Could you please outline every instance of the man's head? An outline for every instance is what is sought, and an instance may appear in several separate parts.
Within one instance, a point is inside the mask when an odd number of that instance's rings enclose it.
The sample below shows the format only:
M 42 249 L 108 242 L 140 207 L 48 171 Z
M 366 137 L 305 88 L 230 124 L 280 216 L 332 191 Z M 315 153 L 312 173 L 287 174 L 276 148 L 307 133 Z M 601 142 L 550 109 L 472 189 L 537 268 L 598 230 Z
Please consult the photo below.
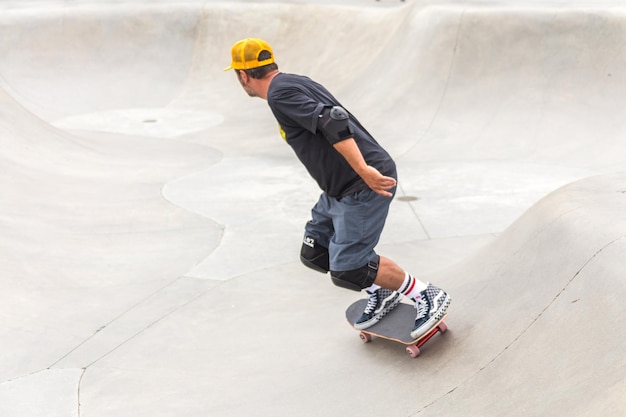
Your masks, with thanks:
M 263 97 L 263 93 L 258 91 L 258 86 L 255 80 L 263 80 L 267 75 L 277 71 L 278 67 L 275 62 L 273 52 L 269 44 L 263 40 L 258 38 L 247 38 L 237 42 L 232 46 L 231 53 L 231 65 L 224 70 L 234 69 L 237 75 L 239 81 L 246 92 L 252 97 L 260 96 Z

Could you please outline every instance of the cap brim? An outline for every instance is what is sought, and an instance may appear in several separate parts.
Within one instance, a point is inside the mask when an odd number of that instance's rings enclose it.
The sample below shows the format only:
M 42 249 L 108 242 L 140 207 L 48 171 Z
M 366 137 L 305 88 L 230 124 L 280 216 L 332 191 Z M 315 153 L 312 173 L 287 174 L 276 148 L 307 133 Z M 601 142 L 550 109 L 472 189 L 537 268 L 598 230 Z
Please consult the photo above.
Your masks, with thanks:
M 229 71 L 229 70 L 233 69 L 232 65 L 229 66 L 223 69 L 225 70 L 222 71 L 226 72 L 224 71 Z

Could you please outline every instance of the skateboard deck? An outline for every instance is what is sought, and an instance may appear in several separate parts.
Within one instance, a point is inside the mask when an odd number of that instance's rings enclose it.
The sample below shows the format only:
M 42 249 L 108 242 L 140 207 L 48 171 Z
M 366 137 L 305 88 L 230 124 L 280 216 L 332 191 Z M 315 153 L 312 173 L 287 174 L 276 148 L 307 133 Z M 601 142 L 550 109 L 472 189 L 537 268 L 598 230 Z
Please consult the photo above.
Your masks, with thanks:
M 421 353 L 420 348 L 437 333 L 444 333 L 447 329 L 445 321 L 447 314 L 428 331 L 421 336 L 415 339 L 410 336 L 416 313 L 414 306 L 404 303 L 400 303 L 396 308 L 389 313 L 378 323 L 364 330 L 354 329 L 360 331 L 360 336 L 363 342 L 367 343 L 371 341 L 373 336 L 389 340 L 400 343 L 406 346 L 407 353 L 412 357 L 416 357 Z M 346 311 L 346 318 L 349 324 L 354 328 L 353 324 L 360 316 L 363 312 L 367 304 L 367 299 L 361 299 L 350 305 Z

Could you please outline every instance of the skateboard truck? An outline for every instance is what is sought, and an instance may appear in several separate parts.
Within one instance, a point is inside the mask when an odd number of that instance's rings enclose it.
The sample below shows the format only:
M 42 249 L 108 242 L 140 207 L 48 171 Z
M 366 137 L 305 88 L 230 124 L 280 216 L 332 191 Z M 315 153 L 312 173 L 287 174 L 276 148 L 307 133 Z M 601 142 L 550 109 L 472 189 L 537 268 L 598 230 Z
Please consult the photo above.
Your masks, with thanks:
M 429 341 L 432 337 L 438 333 L 445 333 L 447 330 L 447 326 L 445 322 L 441 321 L 436 327 L 432 329 L 419 339 L 417 340 L 415 344 L 410 344 L 406 345 L 406 351 L 413 359 L 420 355 L 421 351 L 420 348 Z M 359 335 L 361 339 L 364 343 L 368 343 L 372 341 L 373 334 L 361 331 Z

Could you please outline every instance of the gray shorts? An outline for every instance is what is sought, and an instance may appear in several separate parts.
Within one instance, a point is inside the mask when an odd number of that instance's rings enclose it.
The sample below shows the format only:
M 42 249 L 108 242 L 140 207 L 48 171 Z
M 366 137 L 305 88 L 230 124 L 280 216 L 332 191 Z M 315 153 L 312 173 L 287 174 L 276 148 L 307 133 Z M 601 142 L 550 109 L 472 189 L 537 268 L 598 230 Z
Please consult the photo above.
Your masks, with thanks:
M 364 266 L 377 256 L 374 249 L 378 242 L 386 220 L 392 198 L 382 196 L 369 189 L 345 196 L 339 199 L 331 197 L 323 193 L 312 210 L 312 219 L 306 224 L 305 235 L 313 238 L 317 244 L 329 248 L 330 270 L 338 272 L 354 270 Z M 395 195 L 395 188 L 389 192 Z

